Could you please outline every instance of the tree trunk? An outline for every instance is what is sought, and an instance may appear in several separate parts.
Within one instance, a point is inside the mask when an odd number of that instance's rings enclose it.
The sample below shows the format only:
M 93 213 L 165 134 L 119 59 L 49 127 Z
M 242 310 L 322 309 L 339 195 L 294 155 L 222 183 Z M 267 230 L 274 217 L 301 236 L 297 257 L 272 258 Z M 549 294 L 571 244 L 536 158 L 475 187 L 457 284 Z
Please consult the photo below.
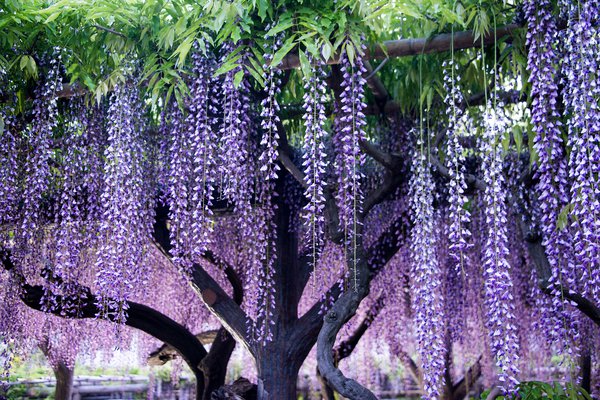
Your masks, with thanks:
M 235 341 L 231 335 L 222 327 L 218 332 L 216 337 L 207 356 L 200 362 L 200 368 L 203 372 L 204 376 L 204 389 L 203 400 L 210 400 L 212 392 L 224 385 L 227 372 L 227 368 L 230 357 L 236 345 Z
M 59 362 L 57 368 L 53 369 L 54 374 L 56 378 L 55 399 L 58 400 L 71 400 L 73 386 L 74 370 L 62 362 Z
M 581 387 L 589 393 L 591 392 L 591 356 L 589 353 L 585 353 L 580 356 L 581 385 Z
M 297 379 L 302 359 L 295 358 L 285 350 L 285 346 L 277 346 L 277 343 L 271 342 L 265 346 L 257 362 L 258 376 L 258 400 L 297 400 L 296 394 L 297 386 Z

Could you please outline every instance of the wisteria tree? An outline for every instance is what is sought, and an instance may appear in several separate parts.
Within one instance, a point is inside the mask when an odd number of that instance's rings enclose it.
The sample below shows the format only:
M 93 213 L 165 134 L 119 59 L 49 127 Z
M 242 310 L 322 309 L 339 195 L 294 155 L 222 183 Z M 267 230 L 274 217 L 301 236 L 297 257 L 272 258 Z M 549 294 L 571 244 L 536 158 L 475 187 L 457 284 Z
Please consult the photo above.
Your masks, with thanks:
M 475 379 L 512 397 L 523 380 L 550 379 L 534 367 L 560 359 L 561 379 L 591 390 L 591 378 L 599 385 L 600 268 L 600 151 L 598 3 L 590 1 L 427 1 L 419 2 L 359 1 L 174 0 L 8 1 L 0 7 L 0 247 L 2 261 L 0 338 L 12 348 L 31 335 L 22 325 L 23 307 L 67 319 L 88 319 L 111 324 L 117 337 L 127 325 L 165 343 L 153 356 L 165 361 L 178 354 L 197 377 L 197 399 L 208 399 L 224 383 L 228 360 L 236 344 L 244 347 L 256 362 L 258 399 L 296 399 L 297 373 L 315 346 L 323 397 L 332 399 L 334 391 L 351 400 L 378 398 L 341 365 L 360 340 L 383 341 L 422 387 L 423 399 L 462 399 Z M 198 338 L 220 324 L 209 352 Z

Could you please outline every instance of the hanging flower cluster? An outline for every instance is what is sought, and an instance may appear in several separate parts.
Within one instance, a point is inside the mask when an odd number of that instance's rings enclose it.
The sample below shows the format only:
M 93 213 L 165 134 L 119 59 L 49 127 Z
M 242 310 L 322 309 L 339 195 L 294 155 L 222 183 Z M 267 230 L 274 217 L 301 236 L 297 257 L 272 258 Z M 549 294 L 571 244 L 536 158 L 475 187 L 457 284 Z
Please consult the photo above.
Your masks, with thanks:
M 19 194 L 17 189 L 19 176 L 18 161 L 18 139 L 15 133 L 14 121 L 12 116 L 13 110 L 8 107 L 0 107 L 0 119 L 4 125 L 0 132 L 0 225 L 4 225 L 15 222 L 17 217 Z
M 348 244 L 351 248 L 356 249 L 357 245 L 356 241 L 359 230 L 359 216 L 362 212 L 363 192 L 361 186 L 363 175 L 360 169 L 366 159 L 359 146 L 360 141 L 365 139 L 366 118 L 364 111 L 366 105 L 364 101 L 364 87 L 366 83 L 364 76 L 366 69 L 360 56 L 355 57 L 353 65 L 347 54 L 343 53 L 341 59 L 341 68 L 343 79 L 341 85 L 342 91 L 340 95 L 339 121 L 336 127 L 337 130 L 333 139 L 336 152 L 335 166 L 338 188 L 336 196 L 338 204 L 340 224 L 345 232 Z M 355 254 L 348 254 L 348 260 L 355 265 L 357 261 Z
M 325 221 L 324 217 L 325 199 L 324 191 L 327 165 L 325 141 L 327 133 L 324 126 L 326 121 L 325 106 L 326 96 L 325 73 L 322 67 L 315 67 L 310 75 L 304 77 L 304 85 L 305 93 L 303 99 L 305 133 L 303 143 L 303 167 L 307 186 L 304 193 L 309 202 L 303 207 L 303 218 L 308 226 L 307 239 L 312 248 L 313 265 L 316 263 L 319 251 L 323 244 L 324 225 Z
M 558 226 L 560 212 L 568 204 L 567 161 L 560 129 L 559 114 L 557 110 L 558 87 L 557 82 L 557 71 L 558 57 L 554 48 L 556 44 L 556 26 L 552 13 L 552 4 L 548 1 L 527 1 L 525 10 L 528 23 L 527 41 L 529 48 L 528 58 L 529 80 L 532 85 L 532 99 L 531 110 L 532 128 L 535 133 L 534 148 L 538 156 L 538 167 L 536 172 L 538 179 L 536 189 L 539 205 L 538 218 L 546 254 L 552 271 L 548 286 L 553 292 L 552 309 L 547 312 L 549 324 L 553 328 L 549 330 L 553 342 L 564 342 L 560 349 L 566 348 L 566 353 L 571 352 L 574 348 L 566 344 L 568 338 L 577 336 L 576 327 L 573 323 L 573 316 L 569 315 L 568 302 L 563 298 L 560 285 L 565 282 L 572 290 L 576 290 L 576 277 L 573 270 L 571 242 L 569 231 Z
M 444 328 L 444 307 L 441 272 L 436 251 L 435 213 L 433 205 L 433 195 L 435 187 L 431 173 L 431 166 L 427 155 L 420 150 L 413 160 L 412 178 L 410 183 L 411 217 L 413 224 L 410 243 L 412 288 L 415 329 L 419 353 L 423 367 L 425 391 L 424 399 L 438 399 L 442 395 L 443 379 L 445 369 L 444 358 L 445 353 Z M 422 133 L 416 146 L 423 147 Z
M 244 72 L 239 81 L 241 66 L 226 73 L 222 85 L 223 100 L 222 102 L 223 118 L 220 129 L 220 167 L 223 172 L 221 189 L 226 199 L 233 205 L 239 227 L 246 241 L 245 300 L 251 320 L 248 325 L 249 332 L 256 341 L 264 343 L 272 338 L 270 327 L 273 323 L 274 303 L 274 272 L 275 255 L 274 208 L 275 182 L 278 166 L 274 163 L 277 157 L 278 133 L 278 123 L 276 98 L 279 82 L 276 72 L 271 72 L 266 67 L 267 99 L 263 102 L 262 121 L 262 136 L 257 147 L 258 132 L 250 99 L 250 89 L 247 77 Z M 230 46 L 224 46 L 224 56 L 230 50 Z
M 255 229 L 253 250 L 255 255 L 253 272 L 256 276 L 255 289 L 256 295 L 252 297 L 254 301 L 252 307 L 255 318 L 252 328 L 252 336 L 260 343 L 264 345 L 273 339 L 271 327 L 275 324 L 274 318 L 275 302 L 275 290 L 274 286 L 276 253 L 276 232 L 275 213 L 273 199 L 277 195 L 276 184 L 280 167 L 277 163 L 279 140 L 279 127 L 281 123 L 278 114 L 280 108 L 276 97 L 280 92 L 281 78 L 281 72 L 270 64 L 274 53 L 282 44 L 281 35 L 276 35 L 266 47 L 266 51 L 264 55 L 263 76 L 265 83 L 266 96 L 261 102 L 261 135 L 257 168 L 256 187 L 258 203 L 253 217 Z
M 169 127 L 164 130 L 170 129 L 170 144 L 169 193 L 168 201 L 169 207 L 169 214 L 171 222 L 169 230 L 172 244 L 171 252 L 173 256 L 173 261 L 184 274 L 190 274 L 192 265 L 193 236 L 190 231 L 193 223 L 192 214 L 192 197 L 191 190 L 193 179 L 193 161 L 191 137 L 184 124 L 182 112 L 176 104 L 170 107 L 172 120 L 168 121 L 164 117 L 160 124 Z
M 459 139 L 461 125 L 464 125 L 463 118 L 467 118 L 460 107 L 463 97 L 458 84 L 460 79 L 456 74 L 459 66 L 451 59 L 444 70 L 444 84 L 446 91 L 445 103 L 448 107 L 446 112 L 449 119 L 448 126 L 446 133 L 448 144 L 446 163 L 449 175 L 448 198 L 448 210 L 450 222 L 449 231 L 449 254 L 456 270 L 464 272 L 465 254 L 469 246 L 468 242 L 471 235 L 469 227 L 470 219 L 470 212 L 465 208 L 468 200 L 464 192 L 466 188 L 465 175 L 465 161 L 464 150 Z
M 253 122 L 251 118 L 248 82 L 244 78 L 236 88 L 235 79 L 236 75 L 242 68 L 238 67 L 224 75 L 222 86 L 223 102 L 222 100 L 223 118 L 219 133 L 221 153 L 220 165 L 223 174 L 222 181 L 222 189 L 225 196 L 233 204 L 242 224 L 248 224 L 250 220 L 251 208 L 251 200 L 254 192 L 253 187 L 253 174 L 248 167 L 251 163 L 251 139 Z M 226 45 L 223 51 L 226 56 L 232 49 Z
M 132 287 L 143 287 L 146 273 L 143 260 L 149 243 L 152 211 L 148 211 L 148 195 L 144 182 L 144 140 L 140 124 L 142 108 L 135 84 L 116 85 L 111 96 L 111 103 L 108 112 L 106 160 L 103 192 L 101 197 L 103 212 L 101 223 L 99 228 L 100 244 L 98 252 L 96 283 L 98 290 L 99 317 L 112 320 L 120 324 L 124 323 L 127 315 L 126 302 Z
M 86 206 L 87 214 L 87 219 L 96 223 L 100 220 L 102 213 L 101 199 L 103 188 L 104 166 L 104 153 L 107 140 L 105 128 L 105 120 L 106 106 L 95 106 L 90 109 L 82 110 L 80 116 L 82 120 L 84 140 L 86 147 L 85 153 L 86 161 L 86 177 L 84 180 L 84 185 L 87 196 Z M 96 236 L 94 230 L 87 229 L 87 243 L 91 246 L 95 245 Z
M 49 160 L 51 155 L 51 147 L 53 131 L 57 125 L 57 117 L 58 113 L 56 93 L 62 88 L 62 79 L 60 75 L 61 60 L 60 49 L 56 48 L 49 62 L 49 69 L 44 84 L 36 92 L 33 108 L 33 121 L 26 132 L 29 154 L 24 170 L 25 181 L 23 195 L 23 202 L 20 229 L 19 230 L 20 250 L 26 252 L 33 250 L 32 242 L 39 231 L 44 215 L 42 196 L 47 191 L 50 174 Z
M 600 56 L 598 51 L 599 41 L 596 28 L 592 25 L 600 15 L 598 3 L 591 1 L 586 1 L 573 7 L 570 12 L 565 44 L 566 55 L 563 66 L 565 89 L 564 93 L 565 111 L 570 117 L 568 121 L 569 146 L 571 150 L 568 164 L 569 181 L 573 183 L 570 190 L 573 222 L 571 226 L 574 232 L 573 247 L 577 269 L 583 293 L 593 299 L 596 303 L 600 302 L 600 270 L 598 266 L 598 256 L 600 252 L 600 202 L 599 198 L 600 146 L 600 112 L 598 98 L 600 94 L 600 80 L 596 71 L 600 64 Z
M 186 121 L 192 143 L 194 174 L 194 184 L 192 190 L 192 235 L 194 244 L 191 250 L 194 257 L 198 257 L 205 252 L 209 243 L 209 235 L 212 231 L 212 225 L 210 221 L 212 214 L 211 208 L 213 200 L 213 193 L 216 183 L 217 144 L 218 140 L 216 128 L 212 122 L 215 112 L 215 98 L 211 97 L 210 88 L 215 86 L 210 84 L 211 78 L 214 68 L 210 59 L 205 58 L 198 51 L 192 55 L 194 66 L 194 72 L 196 79 L 191 89 L 191 97 L 189 107 L 190 113 Z
M 484 289 L 491 349 L 496 361 L 499 379 L 505 390 L 511 391 L 517 383 L 519 351 L 515 322 L 512 278 L 510 272 L 507 226 L 506 190 L 502 166 L 502 152 L 500 142 L 507 128 L 508 124 L 500 106 L 493 107 L 489 103 L 484 115 L 484 131 L 482 147 L 483 159 L 482 167 L 484 180 L 486 186 L 483 198 L 485 210 L 486 239 L 482 251 L 482 264 L 484 279 Z
M 87 184 L 94 185 L 87 174 L 88 168 L 88 156 L 87 137 L 89 133 L 86 118 L 86 109 L 82 101 L 74 100 L 64 122 L 63 164 L 63 186 L 59 196 L 59 207 L 55 215 L 57 227 L 55 242 L 56 249 L 54 263 L 52 270 L 53 275 L 59 279 L 50 287 L 53 294 L 75 294 L 80 286 L 78 282 L 87 265 L 83 252 L 85 247 L 90 248 L 95 244 L 90 241 L 90 235 L 85 236 L 85 231 L 96 224 L 97 220 L 90 220 L 88 212 L 93 198 L 87 197 Z M 62 308 L 67 312 L 75 312 L 78 304 L 62 304 Z M 49 297 L 48 301 L 54 302 L 56 300 Z
M 260 144 L 262 149 L 259 159 L 260 170 L 266 180 L 272 182 L 276 180 L 279 167 L 277 163 L 278 151 L 278 146 L 280 137 L 278 132 L 280 121 L 278 114 L 280 108 L 276 97 L 280 92 L 281 81 L 280 77 L 281 71 L 269 65 L 273 57 L 275 50 L 281 46 L 281 37 L 276 37 L 273 44 L 269 50 L 271 52 L 264 55 L 265 61 L 265 65 L 263 65 L 263 76 L 265 83 L 266 96 L 261 102 L 262 109 L 261 114 L 261 120 L 262 136 Z

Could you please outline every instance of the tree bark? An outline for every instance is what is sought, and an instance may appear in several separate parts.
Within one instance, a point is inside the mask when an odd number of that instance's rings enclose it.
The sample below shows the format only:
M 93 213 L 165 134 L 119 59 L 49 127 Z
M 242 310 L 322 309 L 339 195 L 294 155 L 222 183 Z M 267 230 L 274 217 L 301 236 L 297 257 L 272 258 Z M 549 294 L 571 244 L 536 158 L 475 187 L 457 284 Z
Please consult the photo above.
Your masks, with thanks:
M 257 362 L 258 382 L 258 400 L 297 400 L 296 393 L 298 372 L 304 357 L 300 360 L 289 350 L 290 344 L 278 340 L 279 343 L 272 342 L 261 349 Z
M 203 400 L 210 400 L 212 392 L 224 385 L 227 371 L 228 362 L 235 347 L 236 343 L 232 336 L 229 334 L 225 328 L 220 328 L 218 333 L 207 355 L 201 362 L 198 368 L 204 373 L 204 385 Z
M 202 360 L 199 366 L 204 375 L 204 387 L 203 400 L 211 400 L 212 392 L 224 385 L 227 372 L 227 368 L 231 355 L 235 348 L 236 344 L 235 340 L 229 332 L 222 326 L 218 331 L 216 336 L 208 353 Z M 233 290 L 233 299 L 236 304 L 241 305 L 243 298 L 243 286 L 241 281 L 232 266 L 227 265 L 224 269 L 228 279 L 232 286 Z
M 581 387 L 589 393 L 591 392 L 591 354 L 588 352 L 584 352 L 580 357 L 581 384 Z
M 71 400 L 73 385 L 74 374 L 74 370 L 66 365 L 65 363 L 59 362 L 57 366 L 53 370 L 56 379 L 55 398 L 57 400 Z
M 335 365 L 337 366 L 341 360 L 351 355 L 360 340 L 369 328 L 384 306 L 385 295 L 381 295 L 376 301 L 372 308 L 368 311 L 365 317 L 351 335 L 333 350 Z M 322 395 L 325 400 L 334 400 L 334 394 L 333 390 L 322 376 L 317 367 L 317 376 L 321 386 Z
M 335 400 L 335 395 L 333 390 L 330 385 L 328 385 L 327 381 L 324 379 L 317 368 L 316 372 L 317 378 L 320 384 L 321 390 L 321 394 L 322 400 Z
M 481 42 L 473 31 L 463 31 L 459 32 L 441 34 L 426 38 L 412 38 L 386 41 L 376 46 L 373 51 L 366 50 L 365 59 L 383 59 L 423 54 L 448 51 L 453 47 L 456 50 L 470 48 L 480 46 Z M 524 27 L 519 24 L 511 24 L 496 29 L 495 32 L 490 32 L 484 35 L 483 39 L 483 43 L 487 45 L 493 44 L 496 40 L 500 40 L 512 36 L 518 30 Z M 298 68 L 300 65 L 300 60 L 298 54 L 291 53 L 287 55 L 277 67 L 284 70 Z M 340 54 L 335 54 L 326 61 L 327 64 L 338 64 L 340 61 Z

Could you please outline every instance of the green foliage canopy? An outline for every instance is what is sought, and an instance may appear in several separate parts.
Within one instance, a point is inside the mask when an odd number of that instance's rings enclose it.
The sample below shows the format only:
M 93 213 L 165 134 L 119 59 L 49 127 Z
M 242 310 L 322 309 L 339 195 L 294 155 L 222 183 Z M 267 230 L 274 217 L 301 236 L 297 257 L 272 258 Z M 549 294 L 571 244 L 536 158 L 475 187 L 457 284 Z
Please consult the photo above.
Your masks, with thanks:
M 190 54 L 196 41 L 202 51 L 209 52 L 226 42 L 233 42 L 238 48 L 219 69 L 218 74 L 230 70 L 241 62 L 241 54 L 244 49 L 251 55 L 243 65 L 258 86 L 262 85 L 264 45 L 276 35 L 283 35 L 283 45 L 275 52 L 273 65 L 277 65 L 289 53 L 298 53 L 305 68 L 309 55 L 316 59 L 326 60 L 345 49 L 353 58 L 354 49 L 363 44 L 371 48 L 388 40 L 425 37 L 462 30 L 472 30 L 477 37 L 490 33 L 497 27 L 516 21 L 520 5 L 514 1 L 446 0 L 405 1 L 357 0 L 324 1 L 314 0 L 291 0 L 271 2 L 266 0 L 93 0 L 6 0 L 0 8 L 0 67 L 20 85 L 15 90 L 22 104 L 43 67 L 43 57 L 51 56 L 53 47 L 63 48 L 63 60 L 70 82 L 84 88 L 99 100 L 109 92 L 116 82 L 125 79 L 124 69 L 134 59 L 142 70 L 143 84 L 152 102 L 173 95 L 180 99 L 187 92 L 186 77 L 190 72 Z M 377 73 L 405 113 L 418 107 L 419 63 L 421 66 L 422 96 L 430 105 L 436 101 L 442 103 L 441 63 L 451 55 L 444 53 L 427 55 L 425 63 L 416 57 L 389 60 Z M 454 55 L 461 64 L 464 89 L 472 94 L 481 91 L 484 85 L 483 64 L 489 62 L 494 51 L 504 71 L 514 71 L 517 77 L 525 69 L 524 38 L 517 35 L 508 43 L 501 40 L 483 58 L 479 49 L 461 51 Z M 308 67 L 293 73 L 282 98 L 294 99 L 302 73 L 307 73 Z

